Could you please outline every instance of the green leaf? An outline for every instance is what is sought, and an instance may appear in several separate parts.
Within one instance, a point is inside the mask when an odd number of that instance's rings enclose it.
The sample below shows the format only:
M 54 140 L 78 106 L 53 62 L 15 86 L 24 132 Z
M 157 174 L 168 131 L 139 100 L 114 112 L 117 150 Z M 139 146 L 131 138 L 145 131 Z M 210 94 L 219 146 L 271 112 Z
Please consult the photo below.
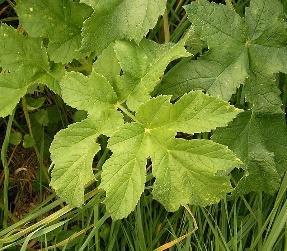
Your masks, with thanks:
M 92 13 L 92 9 L 85 5 L 74 2 L 70 0 L 61 0 L 57 1 L 51 0 L 19 0 L 17 3 L 16 9 L 21 23 L 30 36 L 37 37 L 49 38 L 48 52 L 52 61 L 64 63 L 70 62 L 74 59 L 82 58 L 85 54 L 79 51 L 81 44 L 81 30 L 84 22 Z
M 146 145 L 144 138 L 145 138 L 145 130 L 141 125 L 133 124 L 127 124 L 121 128 L 121 130 L 112 137 L 109 143 L 109 147 L 113 152 L 112 157 L 104 164 L 100 188 L 103 188 L 106 192 L 106 196 L 105 203 L 108 211 L 114 219 L 120 219 L 126 217 L 133 210 L 139 199 L 144 189 L 146 174 L 145 168 L 146 164 L 146 157 L 144 153 Z
M 15 131 L 17 132 L 14 132 L 10 134 L 9 143 L 13 145 L 17 146 L 21 143 L 22 139 L 23 136 L 22 136 L 21 132 Z
M 143 37 L 147 34 L 149 30 L 155 26 L 159 16 L 164 13 L 166 1 L 164 0 L 136 0 L 132 1 L 126 0 L 117 0 L 95 1 L 82 1 L 89 4 L 94 8 L 94 14 L 84 22 L 82 37 L 83 36 L 82 48 L 86 51 L 95 51 L 99 53 L 111 43 L 117 39 L 135 40 L 138 44 Z
M 246 99 L 251 105 L 252 111 L 256 112 L 265 113 L 263 112 L 270 113 L 282 113 L 282 101 L 280 97 L 280 91 L 278 87 L 278 84 L 276 80 L 273 76 L 267 76 L 259 74 L 253 75 L 249 78 L 244 87 L 243 92 Z
M 87 112 L 86 112 L 82 110 L 77 110 L 73 115 L 73 121 L 75 122 L 79 122 L 85 119 L 86 117 L 87 119 Z
M 166 207 L 170 211 L 174 211 L 178 209 L 180 205 L 190 204 L 195 205 L 204 206 L 216 203 L 228 193 L 232 190 L 228 175 L 230 168 L 240 164 L 240 162 L 230 150 L 223 146 L 215 143 L 209 140 L 193 140 L 189 141 L 183 140 L 172 140 L 166 147 L 165 151 L 155 154 L 153 161 L 153 173 L 156 177 L 156 181 L 154 185 L 153 192 L 154 197 Z M 223 171 L 227 173 L 218 174 Z
M 148 101 L 140 107 L 134 118 L 134 122 L 126 124 L 117 131 L 110 139 L 108 146 L 114 154 L 103 166 L 101 187 L 106 191 L 106 198 L 105 202 L 107 209 L 114 219 L 124 218 L 132 211 L 144 190 L 146 161 L 150 156 L 153 163 L 153 173 L 159 181 L 155 189 L 156 198 L 160 201 L 170 210 L 175 210 L 181 205 L 188 203 L 200 204 L 199 199 L 207 196 L 201 205 L 214 203 L 224 196 L 230 189 L 228 170 L 241 162 L 226 147 L 207 141 L 190 142 L 175 138 L 177 131 L 190 132 L 195 130 L 207 131 L 228 123 L 240 112 L 226 103 L 214 97 L 210 97 L 200 92 L 191 92 L 172 105 L 169 96 L 159 96 Z M 163 187 L 167 172 L 178 172 L 189 177 L 189 183 L 193 185 L 178 196 L 170 190 L 176 187 L 183 187 L 187 185 L 180 179 L 173 179 Z M 168 159 L 172 159 L 177 151 L 183 151 L 179 155 L 185 162 L 183 168 L 178 158 L 173 164 L 167 163 Z M 209 183 L 211 189 L 205 191 L 201 190 L 201 184 L 198 179 Z M 165 199 L 168 193 L 172 193 L 170 199 Z M 219 170 L 227 172 L 218 174 Z M 216 185 L 220 185 L 217 189 L 213 189 Z M 201 168 L 205 168 L 204 171 L 197 170 Z M 182 167 L 181 171 L 177 169 Z
M 171 94 L 177 97 L 182 95 L 192 89 L 201 89 L 205 90 L 211 95 L 222 98 L 225 100 L 229 100 L 231 96 L 244 81 L 248 76 L 248 59 L 247 50 L 230 47 L 227 46 L 219 50 L 210 51 L 197 60 L 183 60 L 174 67 L 166 74 L 161 83 L 157 88 L 157 93 L 167 94 Z
M 86 185 L 94 179 L 92 164 L 95 154 L 101 149 L 97 142 L 98 136 L 102 134 L 110 134 L 122 121 L 121 115 L 109 112 L 104 112 L 96 117 L 90 116 L 81 122 L 72 124 L 68 128 L 61 131 L 57 134 L 50 148 L 51 156 L 52 160 L 55 165 L 52 172 L 51 186 L 55 189 L 56 193 L 72 205 L 75 206 L 81 206 L 84 202 L 84 190 Z
M 25 95 L 29 87 L 36 83 L 41 82 L 46 84 L 55 91 L 60 92 L 59 88 L 58 77 L 60 78 L 60 73 L 56 78 L 53 74 L 53 68 L 50 68 L 46 51 L 40 39 L 27 37 L 19 33 L 12 27 L 5 25 L 0 25 L 0 66 L 4 69 L 0 74 L 0 116 L 4 117 L 10 114 L 19 101 L 21 97 Z
M 70 105 L 80 110 L 84 110 L 90 113 L 100 112 L 109 109 L 116 110 L 117 96 L 113 89 L 111 85 L 105 77 L 99 74 L 94 71 L 92 71 L 91 75 L 88 77 L 80 73 L 72 72 L 67 73 L 61 81 L 62 93 L 64 101 Z
M 238 185 L 238 190 L 242 192 L 257 191 L 265 191 L 269 193 L 275 192 L 279 185 L 280 177 L 284 171 L 287 164 L 287 129 L 283 113 L 272 114 L 274 113 L 263 113 L 247 111 L 239 115 L 227 128 L 217 129 L 212 137 L 212 139 L 219 143 L 226 145 L 238 155 L 244 163 L 247 171 L 245 175 L 240 181 Z
M 133 42 L 121 41 L 116 41 L 114 48 L 118 61 L 124 73 L 118 81 L 117 86 L 119 94 L 121 100 L 126 100 L 128 107 L 132 110 L 137 110 L 140 105 L 149 99 L 151 93 L 162 77 L 168 64 L 174 60 L 182 57 L 186 57 L 190 55 L 185 49 L 184 44 L 185 46 L 186 39 L 182 39 L 179 43 L 175 44 L 170 43 L 161 45 L 147 39 L 143 39 L 139 45 Z
M 0 73 L 0 117 L 5 117 L 10 114 L 11 114 L 14 108 L 22 97 L 26 94 L 28 87 L 30 83 L 27 84 L 27 80 L 25 79 L 25 75 L 23 72 L 19 71 L 20 72 L 8 73 Z
M 33 148 L 31 147 L 35 146 L 36 143 L 33 138 L 30 134 L 25 134 L 23 140 L 23 147 L 26 148 Z
M 207 41 L 209 51 L 197 60 L 182 61 L 167 74 L 158 88 L 158 93 L 169 94 L 178 96 L 188 91 L 196 89 L 203 89 L 213 95 L 229 100 L 238 87 L 245 82 L 246 78 L 256 74 L 262 74 L 270 76 L 274 73 L 280 72 L 287 72 L 287 25 L 284 19 L 283 7 L 279 1 L 275 0 L 271 2 L 266 0 L 251 0 L 250 6 L 246 11 L 246 15 L 243 19 L 234 11 L 224 5 L 220 4 L 210 3 L 206 0 L 199 0 L 186 7 L 187 14 L 193 25 L 193 29 L 197 32 L 202 40 Z
M 78 159 L 86 154 L 79 150 L 78 143 L 73 141 L 72 136 L 80 133 L 84 139 L 97 138 L 101 133 L 110 137 L 108 145 L 114 155 L 103 165 L 102 180 L 100 185 L 106 192 L 106 198 L 105 203 L 108 211 L 114 219 L 124 218 L 132 211 L 144 190 L 146 173 L 145 167 L 148 158 L 157 158 L 158 154 L 166 155 L 169 151 L 168 141 L 177 144 L 176 134 L 181 131 L 186 133 L 207 132 L 212 130 L 219 126 L 226 126 L 240 111 L 222 100 L 206 95 L 200 91 L 188 93 L 173 105 L 170 101 L 171 96 L 161 96 L 151 99 L 149 95 L 171 61 L 180 57 L 188 55 L 184 47 L 186 37 L 175 45 L 171 44 L 159 45 L 145 39 L 138 45 L 133 42 L 117 41 L 104 50 L 102 55 L 98 57 L 90 77 L 74 72 L 66 73 L 61 82 L 62 93 L 64 101 L 77 109 L 87 111 L 89 115 L 87 119 L 93 123 L 93 128 L 103 123 L 105 128 L 90 135 L 88 129 L 77 128 L 82 122 L 75 124 L 75 130 L 66 129 L 70 136 L 58 134 L 51 148 L 52 157 L 55 167 L 52 175 L 52 179 L 56 178 L 57 182 L 52 184 L 58 194 L 72 204 L 78 206 L 83 202 L 84 188 L 91 179 L 91 165 L 84 164 L 86 169 L 90 170 L 89 178 L 83 178 L 84 182 L 76 180 L 80 185 L 73 196 L 63 184 L 68 183 L 81 171 Z M 223 158 L 222 168 L 211 159 L 211 167 L 215 166 L 223 172 L 210 174 L 206 179 L 213 183 L 224 180 L 224 184 L 212 193 L 204 204 L 213 203 L 226 194 L 230 187 L 228 174 L 230 168 L 241 162 L 225 147 L 221 146 L 225 155 L 229 156 L 228 164 Z M 172 205 L 165 205 L 169 208 L 175 208 L 186 203 L 186 201 L 193 202 L 190 195 L 185 194 Z M 126 116 L 128 121 L 134 121 L 121 126 L 123 112 Z M 56 146 L 63 143 L 70 147 L 63 151 Z M 187 152 L 193 147 L 186 142 Z M 66 157 L 61 156 L 60 152 L 65 152 Z M 194 193 L 201 192 L 196 190 L 198 188 L 196 184 Z M 130 110 L 136 110 L 135 116 Z M 103 114 L 109 114 L 102 119 Z M 94 150 L 89 158 L 95 154 Z M 192 162 L 187 164 L 192 166 Z M 77 175 L 78 179 L 82 175 Z
M 27 37 L 19 33 L 12 27 L 5 25 L 0 25 L 0 65 L 3 69 L 11 71 L 15 71 L 24 70 L 27 76 L 34 77 L 41 72 L 49 71 L 48 57 L 47 56 L 46 51 L 43 47 L 41 39 Z
M 32 98 L 34 97 L 27 97 L 26 99 L 27 103 L 27 107 L 28 111 L 33 111 L 39 109 L 45 102 L 46 98 L 44 97 Z
M 61 82 L 62 93 L 64 101 L 77 109 L 87 111 L 89 115 L 88 118 L 78 123 L 73 124 L 66 129 L 59 132 L 56 136 L 50 148 L 52 161 L 55 165 L 52 174 L 51 186 L 56 190 L 56 193 L 74 206 L 80 206 L 84 200 L 84 190 L 86 185 L 93 180 L 92 161 L 94 156 L 99 149 L 96 139 L 102 134 L 111 135 L 123 122 L 122 114 L 117 111 L 117 96 L 108 80 L 103 76 L 93 70 L 90 76 L 86 76 L 80 73 L 72 72 L 66 73 Z M 64 185 L 69 183 L 70 186 Z

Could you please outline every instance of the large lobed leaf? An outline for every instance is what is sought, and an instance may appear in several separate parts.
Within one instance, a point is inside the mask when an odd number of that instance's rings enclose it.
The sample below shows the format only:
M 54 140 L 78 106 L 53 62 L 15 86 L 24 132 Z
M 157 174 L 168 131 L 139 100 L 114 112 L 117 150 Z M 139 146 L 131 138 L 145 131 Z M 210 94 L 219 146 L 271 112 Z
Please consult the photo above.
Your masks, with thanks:
M 95 51 L 100 54 L 89 77 L 73 72 L 66 73 L 61 82 L 63 99 L 68 105 L 88 112 L 87 119 L 71 125 L 57 134 L 51 146 L 51 156 L 54 166 L 52 173 L 51 185 L 59 195 L 73 206 L 80 206 L 84 201 L 85 186 L 94 180 L 93 169 L 93 158 L 100 148 L 96 140 L 102 133 L 110 137 L 109 146 L 113 153 L 112 157 L 104 164 L 101 186 L 106 192 L 106 205 L 113 218 L 117 219 L 125 217 L 132 211 L 144 190 L 147 158 L 152 160 L 152 172 L 156 179 L 153 191 L 154 197 L 169 210 L 174 211 L 180 206 L 189 203 L 204 206 L 216 202 L 231 190 L 229 175 L 230 171 L 242 162 L 226 147 L 208 140 L 195 140 L 189 141 L 174 138 L 178 132 L 192 133 L 209 132 L 217 127 L 226 126 L 240 111 L 222 100 L 206 95 L 201 92 L 191 92 L 185 95 L 174 104 L 170 103 L 170 96 L 161 96 L 151 99 L 150 94 L 161 79 L 167 66 L 176 59 L 190 55 L 185 49 L 186 37 L 176 44 L 169 43 L 161 45 L 143 38 L 156 23 L 159 16 L 164 12 L 166 0 L 139 0 L 135 1 L 117 0 L 102 1 L 84 0 L 80 3 L 70 0 L 50 1 L 18 0 L 16 9 L 21 23 L 29 36 L 24 35 L 10 27 L 1 26 L 0 35 L 0 47 L 4 53 L 0 53 L 0 65 L 3 69 L 0 78 L 0 88 L 4 97 L 0 99 L 1 117 L 9 114 L 18 101 L 27 91 L 30 86 L 36 83 L 45 83 L 54 90 L 59 91 L 57 77 L 62 75 L 63 66 L 49 63 L 48 58 L 57 63 L 67 63 L 75 59 L 80 59 Z M 237 65 L 245 73 L 243 62 L 246 56 L 242 54 Z M 126 113 L 133 122 L 124 124 L 122 113 Z M 235 16 L 233 22 L 240 24 L 242 20 Z M 230 30 L 237 36 L 239 31 Z M 47 47 L 43 46 L 43 38 Z
M 161 93 L 179 96 L 188 91 L 195 89 L 203 89 L 213 95 L 229 100 L 231 96 L 241 84 L 243 84 L 247 77 L 255 73 L 263 74 L 269 76 L 280 71 L 287 73 L 287 25 L 284 19 L 284 14 L 282 4 L 277 0 L 272 1 L 264 0 L 251 0 L 250 7 L 246 9 L 246 13 L 244 18 L 240 17 L 237 13 L 226 6 L 221 4 L 210 3 L 206 0 L 199 0 L 185 7 L 186 11 L 195 31 L 199 34 L 201 39 L 207 41 L 209 51 L 197 60 L 191 60 L 180 63 L 169 72 L 164 79 L 158 90 Z
M 181 139 L 175 139 L 176 132 L 181 131 L 191 133 L 209 131 L 219 126 L 224 126 L 238 114 L 239 110 L 230 106 L 225 102 L 198 92 L 191 92 L 174 104 L 169 103 L 170 96 L 162 96 L 149 100 L 140 107 L 135 117 L 135 122 L 124 125 L 112 136 L 108 146 L 113 152 L 112 157 L 104 164 L 101 183 L 100 187 L 107 191 L 105 204 L 114 219 L 119 219 L 127 216 L 134 208 L 144 189 L 147 158 L 151 158 L 153 165 L 153 173 L 156 179 L 153 191 L 154 197 L 163 204 L 167 209 L 172 211 L 177 210 L 179 206 L 189 203 L 197 205 L 208 205 L 216 202 L 231 190 L 228 174 L 233 167 L 241 163 L 239 159 L 226 147 L 207 140 L 196 140 L 188 141 Z M 219 110 L 221 114 L 218 118 Z

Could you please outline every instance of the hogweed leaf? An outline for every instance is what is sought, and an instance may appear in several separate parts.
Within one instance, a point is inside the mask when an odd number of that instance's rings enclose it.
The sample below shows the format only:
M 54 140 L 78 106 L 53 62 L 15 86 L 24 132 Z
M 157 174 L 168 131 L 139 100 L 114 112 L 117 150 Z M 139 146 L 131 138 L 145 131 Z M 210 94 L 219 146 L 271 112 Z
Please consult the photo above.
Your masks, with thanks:
M 126 0 L 120 0 L 92 1 L 83 1 L 89 4 L 94 8 L 94 14 L 84 22 L 82 38 L 83 36 L 82 49 L 85 51 L 95 51 L 99 53 L 111 43 L 117 39 L 122 39 L 133 40 L 139 43 L 149 30 L 154 27 L 160 15 L 162 15 L 165 9 L 166 0 L 136 0 L 132 1 Z
M 166 207 L 170 211 L 175 211 L 182 205 L 188 204 L 204 206 L 216 203 L 228 193 L 232 190 L 228 175 L 230 168 L 240 164 L 241 163 L 231 151 L 226 147 L 208 140 L 193 140 L 189 141 L 177 139 L 170 142 L 166 147 L 165 151 L 155 153 L 154 158 L 152 155 L 153 163 L 153 173 L 156 179 L 153 189 L 153 196 Z
M 236 12 L 221 4 L 210 3 L 206 0 L 199 0 L 186 7 L 187 14 L 193 25 L 194 30 L 199 34 L 200 38 L 207 42 L 209 51 L 197 60 L 191 60 L 180 63 L 167 74 L 158 88 L 158 92 L 178 96 L 188 91 L 196 89 L 203 89 L 213 95 L 229 100 L 238 87 L 245 82 L 246 78 L 254 73 L 268 75 L 270 76 L 275 73 L 287 71 L 287 24 L 284 18 L 284 14 L 282 4 L 277 0 L 271 2 L 266 0 L 251 0 L 250 6 L 247 10 L 244 18 L 240 17 Z
M 132 110 L 137 110 L 140 105 L 149 99 L 151 93 L 162 77 L 168 64 L 174 60 L 182 57 L 186 57 L 190 55 L 185 49 L 186 37 L 179 42 L 180 43 L 174 44 L 170 43 L 161 45 L 149 40 L 143 39 L 138 46 L 135 42 L 121 41 L 116 41 L 114 48 L 116 56 L 124 74 L 119 78 L 117 86 L 120 93 L 120 98 L 127 101 L 128 107 Z
M 226 128 L 218 128 L 212 137 L 213 140 L 219 143 L 227 145 L 232 150 L 241 158 L 246 168 L 246 173 L 239 182 L 238 187 L 238 192 L 260 191 L 264 191 L 272 194 L 278 187 L 280 183 L 280 178 L 287 164 L 287 128 L 283 113 L 274 113 L 245 111 L 247 112 L 242 113 Z
M 80 4 L 69 0 L 62 0 L 58 1 L 50 0 L 21 0 L 17 1 L 16 10 L 21 23 L 30 36 L 37 37 L 49 38 L 48 51 L 51 60 L 58 63 L 66 63 L 70 62 L 74 59 L 82 58 L 85 54 L 79 51 L 81 44 L 81 30 L 84 22 L 92 13 L 92 9 L 84 4 Z
M 10 114 L 19 101 L 21 97 L 25 95 L 29 87 L 36 83 L 42 83 L 53 88 L 53 91 L 59 91 L 59 84 L 56 78 L 50 79 L 53 74 L 53 69 L 50 69 L 46 49 L 43 47 L 41 39 L 28 37 L 21 34 L 14 28 L 6 25 L 0 25 L 0 67 L 2 67 L 2 71 L 0 74 L 0 100 L 1 105 L 0 110 L 0 116 L 4 117 Z M 60 79 L 61 74 L 57 74 Z M 58 69 L 62 69 L 60 66 Z
M 51 158 L 55 166 L 54 167 L 52 173 L 51 185 L 59 196 L 74 206 L 81 206 L 84 202 L 84 191 L 87 184 L 95 179 L 93 173 L 92 165 L 94 156 L 101 149 L 97 142 L 97 138 L 102 134 L 111 134 L 118 124 L 122 122 L 122 117 L 120 113 L 114 113 L 110 111 L 105 111 L 95 117 L 91 115 L 86 119 L 80 122 L 71 125 L 66 129 L 62 130 L 56 134 L 55 138 L 50 148 Z
M 99 74 L 94 70 L 93 70 L 90 76 L 86 76 L 80 73 L 72 72 L 66 73 L 61 82 L 62 92 L 63 98 L 66 103 L 80 110 L 84 110 L 90 113 L 101 113 L 101 111 L 109 109 L 115 110 L 115 106 L 117 102 L 117 96 L 112 87 L 109 81 L 103 76 Z

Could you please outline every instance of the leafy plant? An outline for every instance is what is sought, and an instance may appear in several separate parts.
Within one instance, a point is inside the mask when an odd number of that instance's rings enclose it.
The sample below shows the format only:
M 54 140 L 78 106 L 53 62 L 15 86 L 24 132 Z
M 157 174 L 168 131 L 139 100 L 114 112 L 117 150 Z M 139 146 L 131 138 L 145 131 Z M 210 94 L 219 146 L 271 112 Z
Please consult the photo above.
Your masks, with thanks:
M 96 63 L 91 75 L 87 77 L 79 73 L 67 73 L 61 82 L 61 86 L 64 100 L 70 105 L 79 109 L 88 111 L 89 117 L 82 122 L 74 124 L 57 134 L 51 147 L 52 159 L 55 165 L 53 170 L 51 183 L 58 194 L 75 206 L 81 205 L 84 200 L 84 187 L 93 179 L 92 164 L 93 157 L 100 148 L 95 139 L 102 134 L 110 136 L 108 147 L 113 151 L 112 157 L 104 164 L 100 188 L 106 190 L 106 198 L 105 202 L 108 210 L 115 219 L 126 217 L 134 208 L 144 189 L 147 159 L 151 157 L 153 164 L 153 174 L 157 178 L 154 187 L 154 196 L 170 210 L 176 210 L 179 206 L 190 202 L 203 205 L 218 201 L 230 188 L 228 169 L 241 162 L 226 148 L 207 140 L 187 141 L 180 139 L 175 139 L 176 132 L 181 131 L 193 133 L 211 130 L 218 126 L 224 126 L 238 114 L 239 110 L 230 106 L 225 102 L 198 92 L 192 92 L 186 95 L 174 104 L 170 104 L 170 96 L 160 96 L 151 100 L 148 96 L 148 91 L 152 91 L 167 64 L 174 58 L 188 55 L 185 51 L 183 41 L 176 45 L 159 45 L 144 39 L 139 46 L 132 42 L 118 41 L 105 51 Z M 112 58 L 117 58 L 111 68 L 116 70 L 112 73 L 106 73 L 102 71 L 103 76 L 96 71 L 105 69 L 106 58 Z M 121 110 L 132 122 L 123 123 Z M 205 170 L 200 170 L 197 161 L 205 166 Z M 133 107 L 136 111 L 135 115 L 129 108 Z M 228 173 L 217 174 L 220 170 Z M 186 186 L 186 182 L 191 183 L 190 187 Z M 175 170 L 182 165 L 181 170 Z M 179 183 L 183 178 L 187 179 Z M 181 194 L 176 193 L 180 190 Z

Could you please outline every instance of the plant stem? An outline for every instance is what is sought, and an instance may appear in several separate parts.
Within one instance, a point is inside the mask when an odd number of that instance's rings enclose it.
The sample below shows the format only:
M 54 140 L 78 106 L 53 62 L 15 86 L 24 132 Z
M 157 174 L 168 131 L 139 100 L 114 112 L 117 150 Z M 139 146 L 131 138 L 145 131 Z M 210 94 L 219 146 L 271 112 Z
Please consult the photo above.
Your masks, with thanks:
M 1 151 L 1 159 L 4 170 L 4 179 L 3 198 L 4 213 L 3 220 L 3 228 L 5 229 L 7 226 L 8 217 L 9 213 L 9 200 L 8 196 L 9 184 L 9 168 L 7 160 L 7 152 L 9 144 L 10 135 L 12 127 L 12 123 L 14 118 L 15 112 L 15 108 L 9 118 L 8 122 L 5 136 Z
M 35 152 L 40 166 L 40 170 L 44 175 L 45 178 L 48 183 L 50 182 L 49 176 L 47 170 L 46 170 L 42 160 L 42 158 L 39 151 L 37 146 L 36 143 L 35 139 L 33 135 L 32 127 L 28 111 L 27 104 L 25 97 L 23 97 L 22 100 L 22 107 L 24 114 L 26 122 L 28 127 L 29 133 L 33 141 L 34 145 Z
M 9 17 L 1 19 L 0 20 L 1 24 L 2 22 L 6 22 L 17 21 L 18 19 L 18 17 Z
M 109 151 L 110 150 L 106 147 L 104 150 L 104 151 L 96 166 L 96 169 L 99 170 L 101 169 L 107 158 Z
M 170 33 L 169 26 L 168 13 L 166 9 L 165 12 L 163 16 L 163 21 L 164 35 L 165 43 L 171 42 L 170 41 Z
M 121 110 L 127 115 L 134 121 L 141 124 L 131 112 L 123 106 L 121 105 L 116 106 Z

